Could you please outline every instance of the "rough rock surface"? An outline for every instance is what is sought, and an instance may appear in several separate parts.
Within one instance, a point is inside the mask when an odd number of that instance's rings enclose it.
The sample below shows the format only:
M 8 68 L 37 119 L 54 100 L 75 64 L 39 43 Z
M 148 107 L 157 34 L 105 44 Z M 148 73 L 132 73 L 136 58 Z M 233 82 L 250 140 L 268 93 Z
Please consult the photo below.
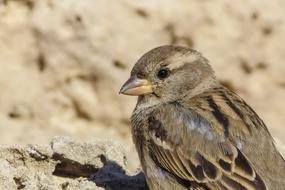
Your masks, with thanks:
M 0 189 L 46 190 L 95 190 L 99 189 L 116 190 L 140 190 L 147 189 L 143 174 L 142 173 L 132 176 L 130 176 L 126 167 L 126 158 L 122 146 L 118 145 L 108 141 L 95 141 L 87 143 L 80 143 L 66 137 L 56 137 L 51 142 L 49 146 L 42 146 L 34 145 L 11 147 L 0 147 Z
M 48 146 L 44 146 L 34 145 L 6 147 L 0 146 L 0 189 L 14 190 L 12 189 L 34 190 L 110 190 L 148 190 L 144 176 L 142 172 L 131 175 L 126 164 L 126 158 L 123 147 L 117 143 L 109 141 L 96 141 L 81 143 L 67 137 L 55 137 Z
M 139 164 L 130 135 L 129 118 L 135 103 L 135 98 L 119 96 L 118 91 L 121 85 L 127 78 L 134 63 L 143 53 L 156 46 L 164 44 L 182 44 L 199 50 L 210 60 L 220 80 L 243 97 L 265 121 L 274 137 L 285 143 L 285 111 L 284 107 L 285 89 L 285 42 L 285 0 L 241 0 L 236 2 L 221 0 L 120 0 L 0 0 L 0 143 L 9 145 L 30 143 L 37 144 L 46 144 L 55 135 L 67 135 L 79 140 L 90 140 L 96 138 L 118 140 L 124 145 L 130 166 L 134 170 Z M 3 167 L 10 166 L 2 162 Z

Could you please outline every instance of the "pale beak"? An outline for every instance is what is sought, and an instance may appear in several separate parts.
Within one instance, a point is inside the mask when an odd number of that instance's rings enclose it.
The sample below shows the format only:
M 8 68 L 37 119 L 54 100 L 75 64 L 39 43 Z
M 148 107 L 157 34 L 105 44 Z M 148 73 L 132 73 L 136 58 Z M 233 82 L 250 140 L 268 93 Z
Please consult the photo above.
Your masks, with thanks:
M 135 76 L 132 76 L 127 80 L 121 88 L 119 93 L 121 94 L 128 95 L 136 96 L 149 94 L 153 92 L 152 87 L 152 85 L 148 80 L 144 79 L 140 79 Z

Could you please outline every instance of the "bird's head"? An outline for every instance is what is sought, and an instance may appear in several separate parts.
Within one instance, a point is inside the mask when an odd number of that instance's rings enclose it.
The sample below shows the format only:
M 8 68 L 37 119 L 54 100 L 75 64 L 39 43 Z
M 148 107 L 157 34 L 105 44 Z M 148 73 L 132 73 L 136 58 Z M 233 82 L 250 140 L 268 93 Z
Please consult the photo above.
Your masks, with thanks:
M 174 101 L 186 95 L 192 97 L 206 90 L 216 84 L 215 76 L 213 71 L 207 60 L 197 51 L 187 48 L 179 46 L 161 46 L 149 51 L 140 58 L 132 69 L 130 78 L 125 82 L 120 91 L 121 94 L 145 97 L 149 99 L 156 99 L 156 101 L 165 102 Z

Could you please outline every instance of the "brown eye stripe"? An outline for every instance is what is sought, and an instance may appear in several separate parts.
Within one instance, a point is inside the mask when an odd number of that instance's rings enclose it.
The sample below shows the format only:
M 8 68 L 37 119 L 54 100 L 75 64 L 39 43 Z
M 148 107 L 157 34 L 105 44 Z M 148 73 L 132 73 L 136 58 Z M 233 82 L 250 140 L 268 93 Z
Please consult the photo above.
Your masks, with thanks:
M 212 113 L 213 115 L 216 119 L 224 128 L 224 133 L 227 138 L 229 134 L 229 121 L 227 117 L 222 113 L 218 105 L 216 104 L 211 96 L 207 96 L 206 98 L 209 106 L 212 108 Z

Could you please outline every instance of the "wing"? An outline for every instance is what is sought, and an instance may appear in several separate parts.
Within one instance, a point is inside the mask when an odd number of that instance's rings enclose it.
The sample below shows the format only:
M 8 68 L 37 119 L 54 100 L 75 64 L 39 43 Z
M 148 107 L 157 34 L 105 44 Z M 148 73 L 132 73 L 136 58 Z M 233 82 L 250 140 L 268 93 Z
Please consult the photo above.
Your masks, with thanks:
M 158 166 L 172 174 L 178 179 L 184 181 L 190 181 L 198 187 L 205 186 L 209 189 L 232 190 L 266 190 L 267 188 L 264 182 L 256 171 L 248 158 L 243 154 L 242 149 L 243 138 L 251 133 L 251 128 L 250 123 L 246 125 L 243 120 L 239 120 L 240 116 L 236 113 L 231 115 L 229 111 L 227 117 L 222 112 L 219 106 L 215 103 L 214 99 L 206 99 L 208 106 L 200 104 L 200 109 L 193 110 L 189 105 L 187 108 L 176 103 L 165 105 L 154 111 L 148 119 L 149 133 L 149 148 L 152 158 Z M 239 138 L 232 137 L 232 131 L 238 134 Z M 242 125 L 242 127 L 232 127 L 233 124 Z M 209 113 L 213 115 L 206 115 Z

